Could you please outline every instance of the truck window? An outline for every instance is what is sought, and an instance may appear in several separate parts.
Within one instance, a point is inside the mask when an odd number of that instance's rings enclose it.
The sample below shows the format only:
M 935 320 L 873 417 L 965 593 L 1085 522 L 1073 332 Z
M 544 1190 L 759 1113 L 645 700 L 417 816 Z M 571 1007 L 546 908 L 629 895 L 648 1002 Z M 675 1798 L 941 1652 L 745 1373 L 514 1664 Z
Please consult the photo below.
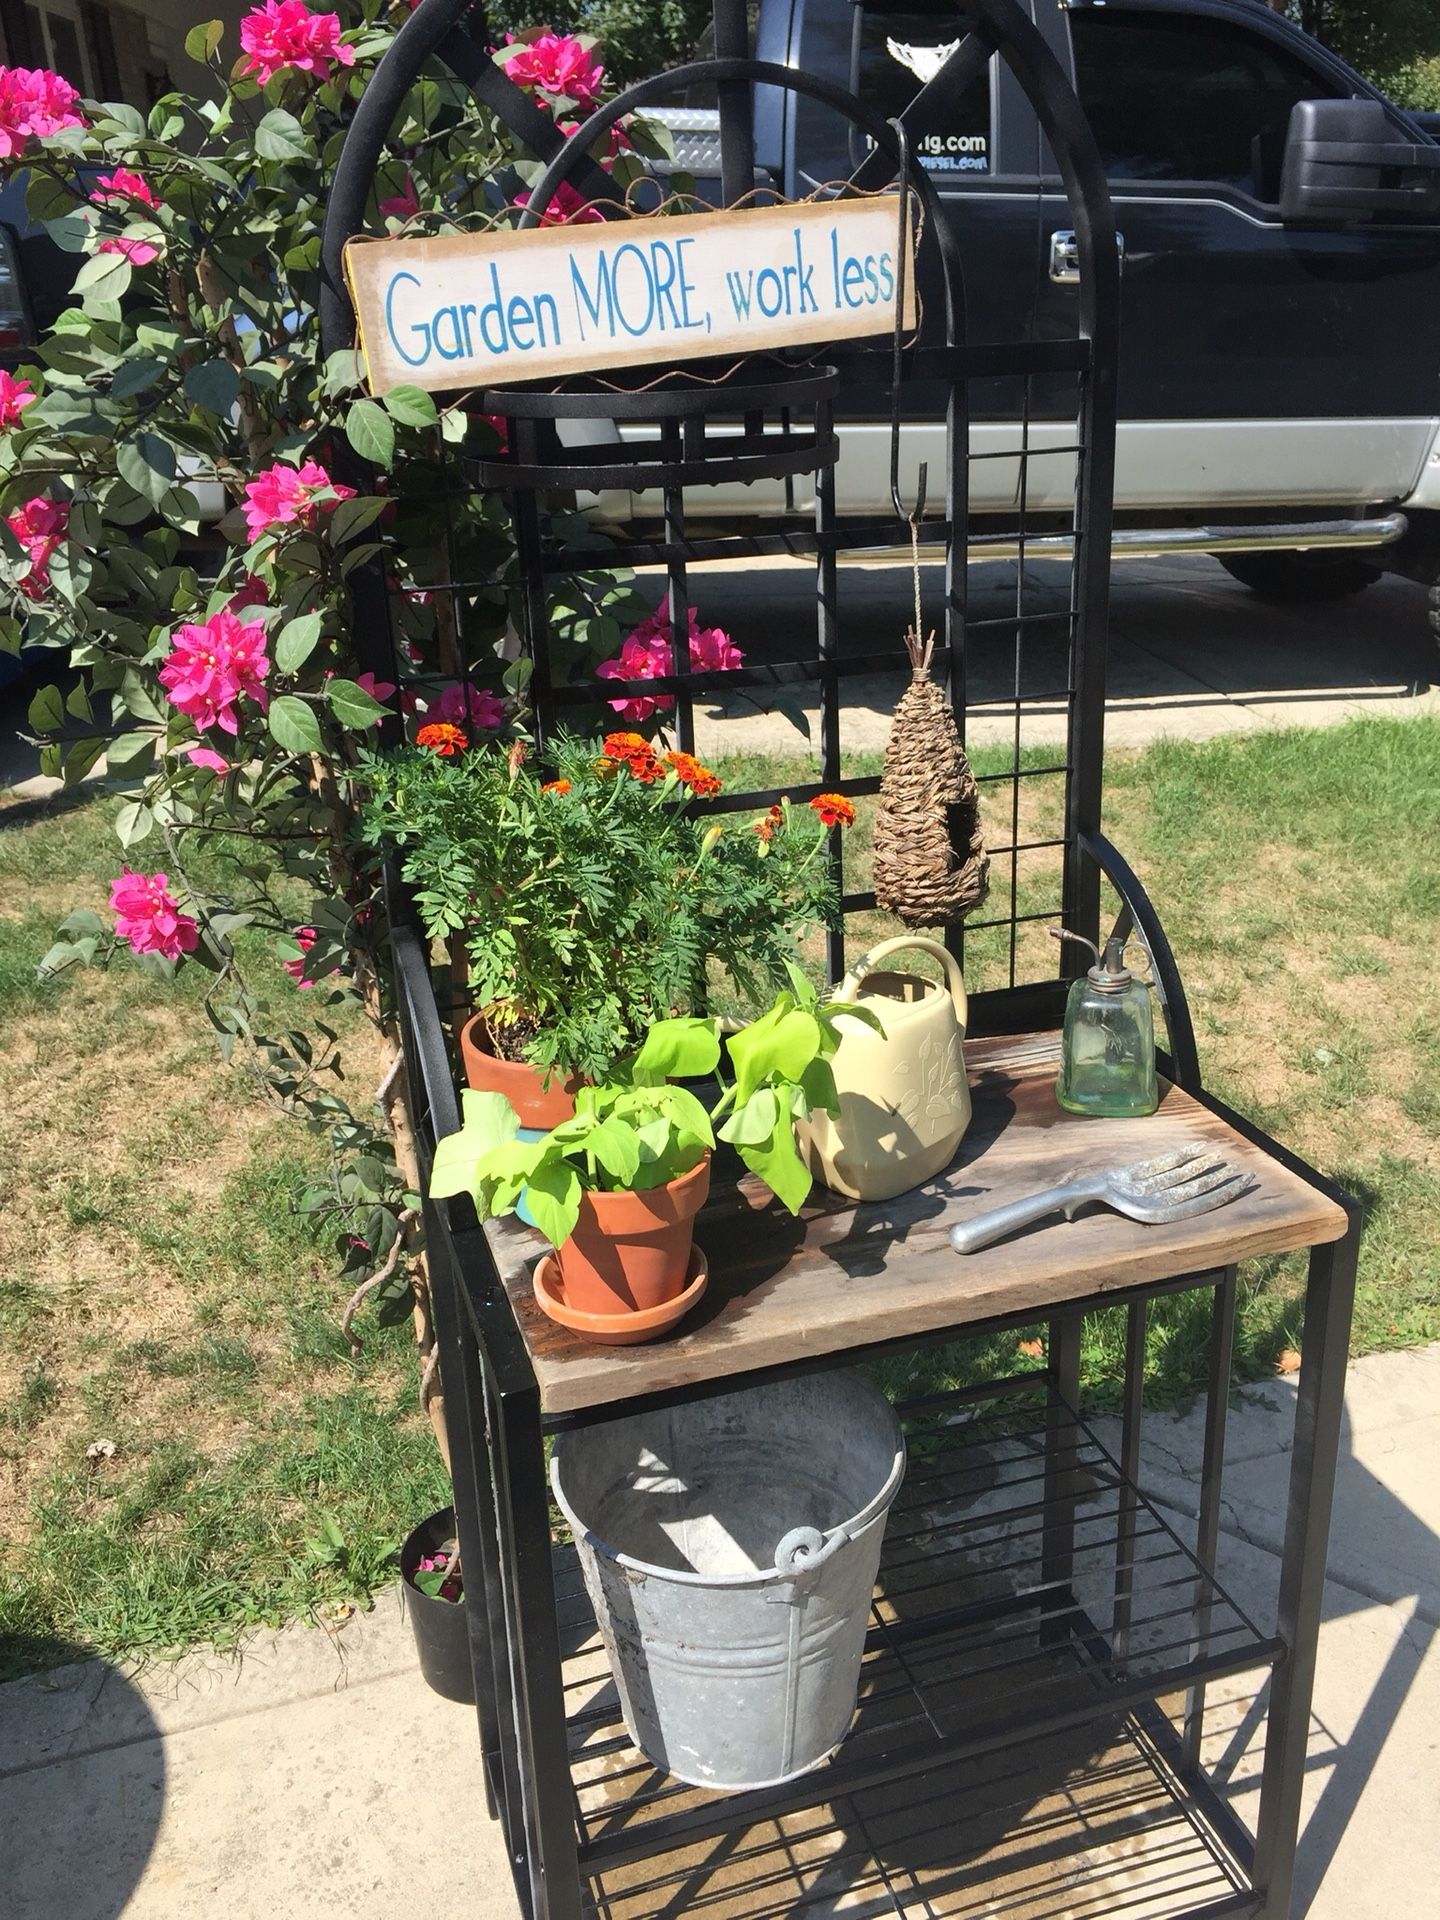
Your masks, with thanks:
M 965 11 L 952 0 L 906 0 L 902 6 L 857 5 L 852 55 L 851 90 L 877 113 L 892 119 L 900 114 L 966 35 Z M 967 90 L 953 110 L 929 112 L 922 124 L 910 126 L 913 157 L 930 173 L 947 175 L 984 174 L 990 170 L 992 149 L 990 85 L 988 71 Z
M 1090 121 L 1109 177 L 1116 181 L 1166 181 L 1225 184 L 1264 203 L 1277 201 L 1283 148 L 1292 107 L 1300 100 L 1341 97 L 1343 91 L 1310 65 L 1270 39 L 1224 20 L 1128 12 L 1111 6 L 1104 9 L 1076 8 L 1069 15 L 1078 96 Z

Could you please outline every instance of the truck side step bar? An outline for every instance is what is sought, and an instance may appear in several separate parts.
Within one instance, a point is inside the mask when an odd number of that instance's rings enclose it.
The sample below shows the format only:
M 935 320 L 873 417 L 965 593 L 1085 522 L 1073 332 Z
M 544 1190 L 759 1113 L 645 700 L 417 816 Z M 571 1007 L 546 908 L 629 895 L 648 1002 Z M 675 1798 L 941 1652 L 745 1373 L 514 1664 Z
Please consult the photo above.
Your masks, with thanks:
M 1213 526 L 1176 528 L 1115 529 L 1111 547 L 1113 557 L 1162 557 L 1179 553 L 1197 553 L 1334 548 L 1375 548 L 1394 544 L 1406 533 L 1408 524 L 1405 515 L 1398 513 L 1367 519 L 1343 519 L 1244 527 Z M 1013 559 L 1019 556 L 1019 542 L 1011 535 L 992 537 L 973 535 L 968 548 L 971 559 Z M 1024 543 L 1026 558 L 1069 557 L 1074 543 L 1070 534 L 1029 536 Z

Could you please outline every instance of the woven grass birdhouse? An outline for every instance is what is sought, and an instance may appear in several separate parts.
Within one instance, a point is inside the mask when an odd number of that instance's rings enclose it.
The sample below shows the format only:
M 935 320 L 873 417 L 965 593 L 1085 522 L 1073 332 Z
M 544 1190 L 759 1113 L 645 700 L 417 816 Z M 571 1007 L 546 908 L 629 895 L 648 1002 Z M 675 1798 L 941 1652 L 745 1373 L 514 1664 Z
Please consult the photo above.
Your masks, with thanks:
M 981 835 L 978 788 L 962 746 L 949 701 L 930 673 L 934 635 L 923 646 L 914 627 L 907 632 L 906 642 L 915 674 L 896 708 L 885 756 L 874 842 L 874 882 L 877 904 L 912 928 L 954 923 L 982 904 L 988 889 L 989 860 Z

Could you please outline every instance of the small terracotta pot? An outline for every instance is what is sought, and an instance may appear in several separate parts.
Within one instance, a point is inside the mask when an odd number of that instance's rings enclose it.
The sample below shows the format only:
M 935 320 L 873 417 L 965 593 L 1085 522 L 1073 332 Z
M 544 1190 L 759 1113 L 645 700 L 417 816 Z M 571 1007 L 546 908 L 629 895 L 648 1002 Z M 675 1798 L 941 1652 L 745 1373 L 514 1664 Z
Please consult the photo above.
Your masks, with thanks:
M 459 1045 L 468 1087 L 478 1091 L 496 1091 L 506 1096 L 518 1115 L 522 1126 L 546 1132 L 575 1115 L 575 1092 L 581 1083 L 577 1077 L 563 1078 L 555 1071 L 546 1083 L 546 1071 L 526 1063 L 505 1060 L 495 1051 L 484 1013 L 474 1015 L 460 1030 Z
M 575 1231 L 557 1252 L 565 1299 L 578 1312 L 597 1315 L 649 1310 L 677 1298 L 688 1284 L 694 1220 L 710 1191 L 710 1154 L 693 1169 L 661 1187 L 645 1191 L 583 1193 Z

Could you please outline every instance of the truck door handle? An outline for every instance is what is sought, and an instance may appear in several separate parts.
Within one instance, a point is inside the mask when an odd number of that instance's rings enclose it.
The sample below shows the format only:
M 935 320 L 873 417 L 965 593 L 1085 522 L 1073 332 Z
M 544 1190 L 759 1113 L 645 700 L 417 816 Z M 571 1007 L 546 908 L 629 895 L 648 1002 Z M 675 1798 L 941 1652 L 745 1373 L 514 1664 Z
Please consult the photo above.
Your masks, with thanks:
M 1080 278 L 1078 241 L 1074 232 L 1069 230 L 1056 230 L 1051 236 L 1049 266 L 1049 278 L 1057 284 L 1078 284 Z M 1116 234 L 1118 254 L 1122 265 L 1124 258 L 1124 235 Z

